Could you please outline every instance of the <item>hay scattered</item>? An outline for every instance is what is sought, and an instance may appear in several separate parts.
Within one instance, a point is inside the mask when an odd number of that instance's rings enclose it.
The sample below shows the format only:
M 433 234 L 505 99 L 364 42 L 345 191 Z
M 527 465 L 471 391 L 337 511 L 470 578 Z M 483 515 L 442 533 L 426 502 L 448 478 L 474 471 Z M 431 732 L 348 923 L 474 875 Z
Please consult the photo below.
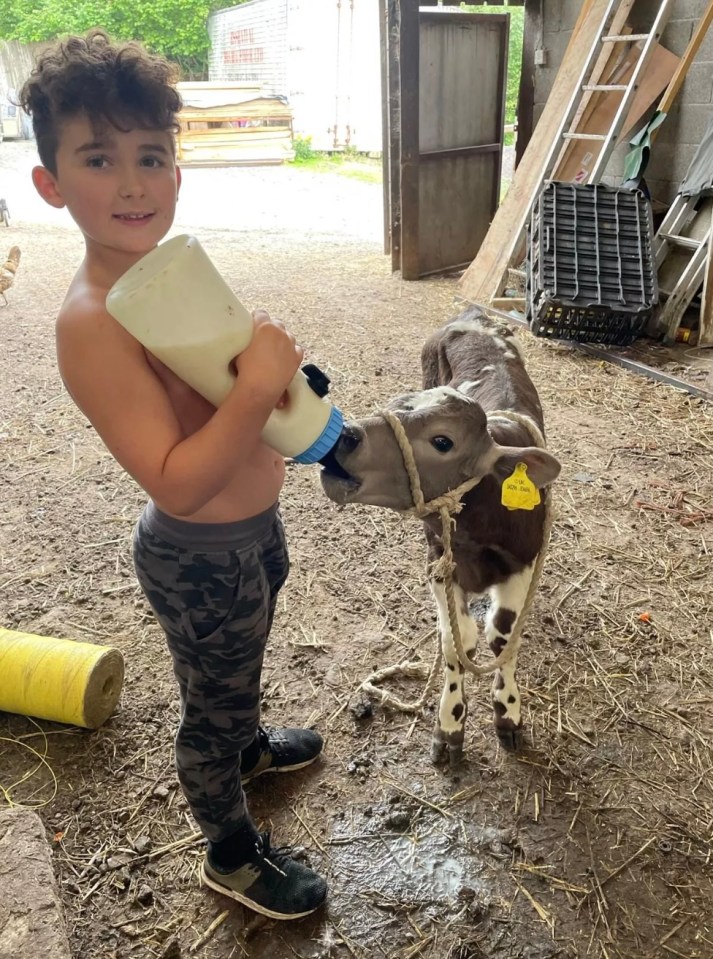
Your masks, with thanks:
M 47 283 L 60 290 L 76 256 L 70 234 L 36 232 L 15 291 L 6 349 L 23 363 L 22 389 L 0 384 L 3 503 L 0 584 L 1 622 L 8 627 L 118 644 L 128 664 L 119 714 L 100 731 L 66 734 L 48 725 L 41 753 L 56 775 L 60 792 L 43 808 L 76 954 L 169 959 L 191 953 L 211 959 L 256 955 L 421 959 L 478 959 L 493 955 L 627 959 L 672 956 L 703 959 L 713 956 L 711 854 L 713 839 L 713 608 L 713 420 L 706 404 L 551 343 L 518 333 L 545 408 L 549 447 L 562 459 L 552 543 L 538 594 L 525 627 L 519 674 L 529 731 L 526 749 L 515 759 L 499 753 L 492 734 L 487 682 L 470 682 L 465 764 L 454 777 L 430 766 L 427 755 L 436 697 L 421 715 L 406 719 L 374 705 L 359 717 L 350 696 L 373 669 L 395 660 L 432 660 L 434 613 L 425 578 L 423 541 L 418 525 L 376 510 L 336 508 L 322 496 L 315 470 L 290 467 L 282 503 L 293 558 L 290 579 L 281 597 L 264 673 L 264 718 L 273 724 L 314 722 L 327 737 L 325 759 L 311 771 L 250 786 L 250 810 L 279 843 L 303 843 L 312 862 L 329 877 L 332 900 L 328 916 L 281 926 L 252 917 L 197 885 L 204 849 L 176 783 L 171 746 L 179 709 L 164 642 L 133 580 L 129 539 L 144 498 L 113 462 L 63 393 L 54 365 Z M 308 248 L 290 239 L 215 232 L 206 236 L 220 269 L 247 303 L 269 303 L 333 379 L 333 396 L 347 413 L 361 416 L 419 381 L 418 357 L 425 335 L 451 312 L 456 289 L 452 279 L 402 285 L 376 248 L 317 238 Z M 452 857 L 478 856 L 487 893 L 452 904 L 388 898 L 373 875 L 371 892 L 355 896 L 343 856 L 354 853 L 362 877 L 375 857 L 403 878 L 410 861 L 396 857 L 394 829 L 370 825 L 367 807 L 408 807 L 414 855 L 438 831 L 447 837 Z M 45 801 L 49 781 L 41 770 L 13 791 L 13 802 Z M 17 783 L 28 768 L 25 748 L 10 749 L 2 784 Z M 0 734 L 19 743 L 31 732 L 26 719 L 2 716 Z M 419 693 L 417 679 L 400 685 L 403 696 Z M 53 267 L 49 275 L 33 268 L 33 257 Z

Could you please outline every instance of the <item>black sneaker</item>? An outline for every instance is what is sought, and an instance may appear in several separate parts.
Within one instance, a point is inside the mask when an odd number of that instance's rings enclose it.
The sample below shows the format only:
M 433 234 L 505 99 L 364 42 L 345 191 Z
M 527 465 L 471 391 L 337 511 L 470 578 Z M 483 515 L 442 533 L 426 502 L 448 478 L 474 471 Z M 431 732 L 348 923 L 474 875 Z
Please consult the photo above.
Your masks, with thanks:
M 213 889 L 236 900 L 252 910 L 271 918 L 284 920 L 301 918 L 313 912 L 321 906 L 326 899 L 327 887 L 325 880 L 307 866 L 293 859 L 286 848 L 271 848 L 268 833 L 258 835 L 254 846 L 245 862 L 233 871 L 224 873 L 212 866 L 207 855 L 203 863 L 202 874 L 203 882 Z
M 245 783 L 266 772 L 288 772 L 303 768 L 314 762 L 322 750 L 323 744 L 322 736 L 313 730 L 301 728 L 271 729 L 259 726 L 257 735 L 256 744 L 243 752 L 240 769 L 241 781 Z

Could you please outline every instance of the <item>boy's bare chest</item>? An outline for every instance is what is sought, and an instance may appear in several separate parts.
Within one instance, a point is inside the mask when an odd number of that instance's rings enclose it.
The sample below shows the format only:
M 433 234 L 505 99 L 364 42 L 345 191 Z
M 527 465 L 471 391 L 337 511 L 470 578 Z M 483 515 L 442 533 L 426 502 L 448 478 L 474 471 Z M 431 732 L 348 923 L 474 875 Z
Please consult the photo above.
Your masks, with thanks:
M 152 369 L 163 385 L 173 409 L 185 435 L 191 435 L 202 427 L 211 417 L 215 411 L 215 407 L 172 372 L 169 368 L 148 351 L 144 350 L 148 362 Z

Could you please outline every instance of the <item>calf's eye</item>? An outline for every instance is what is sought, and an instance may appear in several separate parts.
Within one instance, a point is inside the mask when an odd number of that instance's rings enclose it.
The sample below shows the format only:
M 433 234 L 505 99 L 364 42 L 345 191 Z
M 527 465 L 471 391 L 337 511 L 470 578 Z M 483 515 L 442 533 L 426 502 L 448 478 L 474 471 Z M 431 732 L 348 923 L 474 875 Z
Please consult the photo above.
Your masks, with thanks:
M 449 438 L 445 436 L 436 436 L 431 441 L 432 446 L 439 452 L 444 453 L 450 451 L 453 447 L 453 441 Z

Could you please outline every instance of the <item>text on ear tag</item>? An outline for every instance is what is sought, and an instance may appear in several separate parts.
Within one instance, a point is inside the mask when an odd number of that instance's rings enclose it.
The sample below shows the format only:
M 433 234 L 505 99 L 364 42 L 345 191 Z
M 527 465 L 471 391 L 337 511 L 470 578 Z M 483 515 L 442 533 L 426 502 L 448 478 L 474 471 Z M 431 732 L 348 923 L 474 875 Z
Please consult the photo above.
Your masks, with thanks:
M 531 510 L 541 503 L 539 490 L 527 475 L 527 467 L 525 463 L 519 462 L 512 474 L 504 480 L 502 487 L 501 502 L 505 507 L 511 510 L 520 509 Z

